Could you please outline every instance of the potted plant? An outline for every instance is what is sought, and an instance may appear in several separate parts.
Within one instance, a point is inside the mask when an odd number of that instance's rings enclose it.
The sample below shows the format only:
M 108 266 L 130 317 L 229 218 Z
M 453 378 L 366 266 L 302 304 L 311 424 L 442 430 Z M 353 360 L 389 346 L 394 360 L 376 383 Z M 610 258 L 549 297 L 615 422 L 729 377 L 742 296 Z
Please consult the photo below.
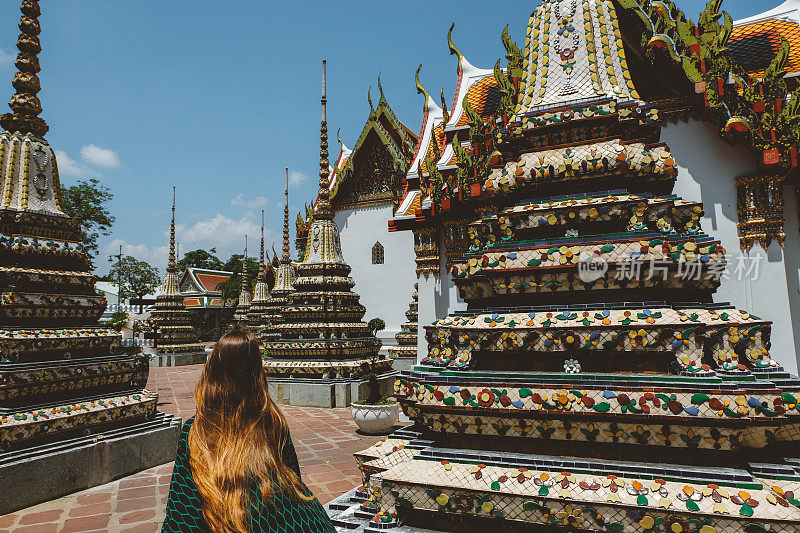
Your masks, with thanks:
M 351 404 L 351 409 L 354 420 L 362 433 L 373 435 L 388 433 L 397 421 L 399 417 L 399 405 L 395 399 L 381 395 L 380 386 L 375 369 L 375 359 L 378 353 L 374 353 L 372 358 L 367 379 L 368 394 L 366 400 Z M 385 328 L 385 322 L 379 318 L 375 318 L 369 321 L 369 327 L 373 335 Z

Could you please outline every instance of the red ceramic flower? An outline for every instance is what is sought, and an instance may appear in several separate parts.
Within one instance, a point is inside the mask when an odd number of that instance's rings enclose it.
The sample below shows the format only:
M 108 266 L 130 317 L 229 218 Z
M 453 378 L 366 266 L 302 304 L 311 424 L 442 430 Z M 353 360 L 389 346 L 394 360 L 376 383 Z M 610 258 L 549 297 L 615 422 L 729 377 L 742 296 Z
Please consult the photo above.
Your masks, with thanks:
M 484 389 L 478 393 L 477 398 L 480 405 L 485 407 L 492 406 L 495 400 L 495 394 L 488 389 Z

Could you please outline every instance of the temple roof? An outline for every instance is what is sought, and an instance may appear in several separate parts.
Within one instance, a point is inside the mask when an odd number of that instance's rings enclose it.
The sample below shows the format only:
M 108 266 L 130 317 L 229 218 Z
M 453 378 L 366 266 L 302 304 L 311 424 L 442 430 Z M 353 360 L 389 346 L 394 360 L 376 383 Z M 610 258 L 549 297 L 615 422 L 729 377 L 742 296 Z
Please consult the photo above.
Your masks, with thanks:
M 336 210 L 341 201 L 337 201 L 337 195 L 341 187 L 345 185 L 357 169 L 358 165 L 365 150 L 369 150 L 372 146 L 369 140 L 376 139 L 382 146 L 386 148 L 394 164 L 404 171 L 408 166 L 408 155 L 417 141 L 417 136 L 397 118 L 394 112 L 386 99 L 379 81 L 380 97 L 378 104 L 374 108 L 369 94 L 370 113 L 353 148 L 349 150 L 339 138 L 341 147 L 335 163 L 330 169 L 329 190 L 332 207 Z M 314 210 L 318 207 L 315 199 Z
M 221 283 L 228 280 L 233 274 L 232 272 L 196 268 L 190 267 L 185 270 L 179 283 L 179 287 L 183 295 L 208 294 L 218 295 L 222 293 L 216 289 Z
M 761 77 L 765 69 L 778 52 L 782 37 L 790 44 L 790 51 L 784 67 L 788 76 L 797 76 L 800 72 L 800 0 L 788 0 L 778 6 L 762 13 L 734 22 L 734 27 L 728 42 L 728 46 L 734 59 L 740 65 L 751 75 Z
M 444 130 L 449 131 L 466 125 L 466 119 L 464 115 L 463 102 L 466 96 L 472 105 L 474 100 L 476 104 L 481 100 L 485 100 L 487 95 L 485 91 L 478 90 L 471 95 L 469 94 L 473 87 L 480 82 L 488 89 L 493 83 L 486 81 L 486 77 L 493 77 L 493 71 L 489 69 L 481 69 L 472 65 L 453 43 L 452 38 L 452 25 L 447 37 L 451 53 L 458 56 L 457 76 L 458 76 L 454 98 L 452 105 L 452 112 Z
M 414 152 L 414 157 L 407 173 L 404 189 L 404 196 L 395 212 L 395 217 L 412 217 L 424 204 L 431 205 L 427 193 L 416 187 L 409 187 L 408 181 L 429 177 L 427 165 L 428 160 L 436 161 L 437 168 L 441 170 L 454 167 L 454 152 L 452 141 L 455 132 L 468 128 L 468 117 L 463 105 L 465 98 L 469 105 L 482 119 L 487 120 L 497 112 L 500 100 L 499 84 L 495 78 L 493 70 L 477 68 L 469 62 L 463 54 L 452 42 L 452 25 L 448 37 L 451 54 L 458 56 L 456 87 L 450 113 L 436 104 L 428 92 L 419 81 L 419 73 L 421 66 L 417 69 L 416 80 L 418 93 L 424 95 L 422 126 Z M 461 144 L 467 143 L 466 136 L 462 134 Z M 442 105 L 446 104 L 442 95 Z
M 478 69 L 467 63 L 468 67 L 459 67 L 459 79 L 452 114 L 444 130 L 445 134 L 468 129 L 468 117 L 464 109 L 463 102 L 465 98 L 471 107 L 484 121 L 488 121 L 498 110 L 500 101 L 500 94 L 499 85 L 492 70 Z M 455 159 L 455 152 L 452 145 L 452 135 L 441 152 L 441 157 L 437 162 L 437 167 L 441 170 L 449 168 L 456 164 Z M 469 146 L 467 136 L 462 133 L 461 138 L 462 145 Z

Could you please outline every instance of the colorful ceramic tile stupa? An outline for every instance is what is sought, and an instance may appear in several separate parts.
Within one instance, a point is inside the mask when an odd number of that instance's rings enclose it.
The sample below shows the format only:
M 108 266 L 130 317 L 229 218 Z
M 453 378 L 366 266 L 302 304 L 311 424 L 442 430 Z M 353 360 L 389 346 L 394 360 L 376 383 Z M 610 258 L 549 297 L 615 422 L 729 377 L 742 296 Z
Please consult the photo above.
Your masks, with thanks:
M 251 304 L 251 295 L 249 285 L 249 278 L 247 270 L 247 261 L 248 257 L 247 250 L 247 236 L 245 236 L 245 243 L 244 254 L 242 258 L 241 287 L 239 296 L 232 321 L 244 324 L 250 324 L 249 312 Z
M 271 329 L 273 316 L 272 311 L 273 307 L 269 289 L 269 279 L 270 270 L 265 261 L 264 238 L 264 212 L 262 209 L 262 219 L 259 264 L 259 270 L 253 292 L 253 296 L 248 313 L 248 321 L 249 325 L 254 331 L 263 343 L 270 334 L 269 331 Z
M 459 146 L 457 182 L 430 183 L 434 215 L 445 217 L 462 202 L 485 214 L 470 227 L 471 249 L 452 264 L 452 275 L 468 308 L 425 327 L 429 354 L 395 383 L 395 390 L 418 435 L 389 439 L 357 455 L 372 498 L 363 507 L 374 511 L 373 527 L 421 527 L 451 531 L 526 530 L 542 525 L 584 530 L 651 532 L 800 531 L 800 460 L 796 458 L 800 441 L 799 382 L 770 358 L 770 322 L 712 300 L 725 260 L 724 249 L 698 225 L 702 204 L 671 195 L 677 165 L 668 147 L 659 141 L 658 111 L 638 97 L 626 59 L 617 3 L 605 0 L 546 0 L 531 14 L 524 53 L 503 33 L 509 67 L 493 71 L 501 93 L 500 112 L 489 122 L 469 113 L 469 146 Z M 670 9 L 664 2 L 652 2 L 651 9 Z
M 265 335 L 274 340 L 280 337 L 280 331 L 277 326 L 284 321 L 283 310 L 291 302 L 289 297 L 294 291 L 294 285 L 296 277 L 296 271 L 290 257 L 289 217 L 288 196 L 288 168 L 286 168 L 285 200 L 283 230 L 282 255 L 279 262 L 273 248 L 273 265 L 276 270 L 275 283 L 271 292 L 270 306 L 267 312 L 270 318 L 270 327 L 265 331 Z M 261 342 L 266 342 L 268 337 L 264 337 Z
M 168 264 L 165 277 L 159 290 L 154 308 L 149 320 L 158 335 L 157 350 L 162 353 L 180 353 L 203 352 L 203 347 L 193 326 L 182 295 L 179 288 L 179 276 L 175 253 L 175 191 L 173 186 L 172 215 L 170 229 L 170 243 Z
M 121 348 L 121 334 L 97 324 L 107 302 L 95 293 L 88 252 L 80 241 L 80 226 L 64 214 L 60 202 L 60 185 L 55 153 L 44 137 L 50 127 L 39 116 L 42 110 L 39 98 L 40 8 L 37 0 L 23 0 L 14 85 L 16 92 L 10 102 L 12 113 L 1 115 L 0 152 L 0 256 L 0 469 L 0 515 L 7 512 L 167 461 L 175 449 L 167 446 L 162 454 L 144 434 L 165 430 L 176 439 L 173 417 L 156 417 L 157 396 L 144 389 L 148 378 L 148 358 Z M 102 464 L 120 453 L 120 447 L 136 452 L 136 457 L 121 464 Z M 98 441 L 103 453 L 91 451 Z
M 381 343 L 362 320 L 366 310 L 359 302 L 359 295 L 351 291 L 355 283 L 348 275 L 351 267 L 343 260 L 339 232 L 332 219 L 333 215 L 329 201 L 329 171 L 326 110 L 325 65 L 323 60 L 322 117 L 321 121 L 320 170 L 318 209 L 309 231 L 305 260 L 297 265 L 298 276 L 294 283 L 294 291 L 288 294 L 289 302 L 282 310 L 283 322 L 277 326 L 281 338 L 265 343 L 265 367 L 270 375 L 282 377 L 294 376 L 331 378 L 336 377 L 354 377 L 371 372 L 371 363 L 375 361 L 375 373 L 382 373 L 391 369 L 391 360 L 377 356 Z M 284 242 L 284 255 L 288 263 L 288 210 L 285 215 Z
M 417 355 L 418 317 L 418 284 L 415 283 L 412 297 L 412 301 L 409 305 L 409 309 L 406 313 L 408 322 L 401 325 L 401 331 L 395 335 L 398 345 L 389 347 L 388 350 L 390 356 L 394 358 L 412 358 L 416 359 Z

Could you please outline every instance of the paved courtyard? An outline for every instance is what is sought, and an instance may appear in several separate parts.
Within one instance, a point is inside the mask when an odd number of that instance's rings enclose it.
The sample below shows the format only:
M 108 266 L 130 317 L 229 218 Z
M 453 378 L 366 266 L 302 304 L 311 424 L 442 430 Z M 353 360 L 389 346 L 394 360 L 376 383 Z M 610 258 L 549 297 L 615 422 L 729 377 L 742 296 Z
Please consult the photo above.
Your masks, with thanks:
M 124 531 L 147 533 L 159 531 L 165 514 L 165 508 L 172 468 L 171 462 L 113 482 L 0 517 L 0 533 L 50 533 Z M 325 409 L 284 406 L 283 410 L 289 423 L 305 482 L 323 504 L 359 484 L 362 479 L 351 454 L 372 444 L 379 438 L 359 435 L 351 418 L 349 408 Z M 148 388 L 159 393 L 159 409 L 186 419 L 196 413 L 192 393 L 203 365 L 194 366 L 151 368 Z

